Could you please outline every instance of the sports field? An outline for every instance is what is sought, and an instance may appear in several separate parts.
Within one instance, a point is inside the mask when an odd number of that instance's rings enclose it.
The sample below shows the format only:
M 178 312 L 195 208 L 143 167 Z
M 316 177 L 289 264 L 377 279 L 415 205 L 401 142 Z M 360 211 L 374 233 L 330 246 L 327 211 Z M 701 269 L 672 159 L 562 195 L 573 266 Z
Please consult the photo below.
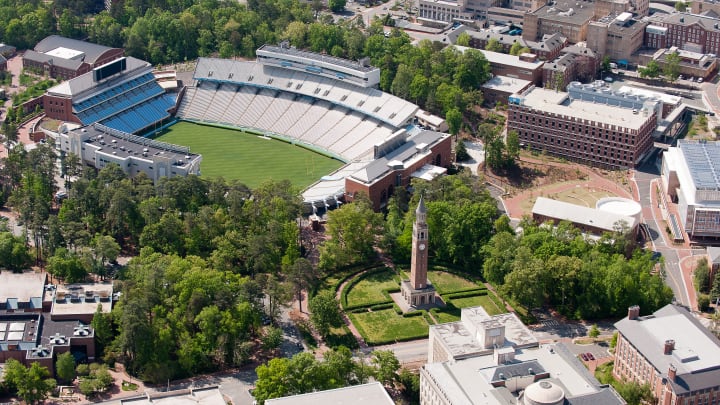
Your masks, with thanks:
M 255 188 L 264 181 L 289 179 L 294 185 L 302 190 L 323 176 L 342 166 L 342 162 L 309 150 L 277 140 L 264 138 L 238 130 L 227 129 L 185 122 L 180 122 L 170 127 L 155 139 L 161 141 L 189 147 L 191 152 L 202 154 L 201 173 L 203 177 L 223 177 L 227 179 L 238 179 L 251 188 Z

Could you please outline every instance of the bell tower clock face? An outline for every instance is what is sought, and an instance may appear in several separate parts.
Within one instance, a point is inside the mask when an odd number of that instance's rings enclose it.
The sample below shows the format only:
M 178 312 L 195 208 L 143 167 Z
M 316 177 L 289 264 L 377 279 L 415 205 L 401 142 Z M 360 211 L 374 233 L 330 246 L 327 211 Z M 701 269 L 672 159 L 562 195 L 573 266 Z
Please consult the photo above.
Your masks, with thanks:
M 418 247 L 421 251 L 425 250 L 426 247 L 425 244 L 421 243 L 421 245 L 420 243 Z

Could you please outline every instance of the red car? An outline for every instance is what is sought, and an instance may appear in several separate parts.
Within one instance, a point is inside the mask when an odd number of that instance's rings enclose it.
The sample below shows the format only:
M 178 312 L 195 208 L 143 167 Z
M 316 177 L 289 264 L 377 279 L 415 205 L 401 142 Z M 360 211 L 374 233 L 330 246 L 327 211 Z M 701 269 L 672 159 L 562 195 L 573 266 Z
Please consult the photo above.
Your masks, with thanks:
M 595 359 L 592 353 L 588 353 L 586 354 L 587 358 L 591 361 L 594 361 Z
M 581 353 L 580 356 L 581 357 L 583 361 L 588 361 L 588 358 L 586 353 Z

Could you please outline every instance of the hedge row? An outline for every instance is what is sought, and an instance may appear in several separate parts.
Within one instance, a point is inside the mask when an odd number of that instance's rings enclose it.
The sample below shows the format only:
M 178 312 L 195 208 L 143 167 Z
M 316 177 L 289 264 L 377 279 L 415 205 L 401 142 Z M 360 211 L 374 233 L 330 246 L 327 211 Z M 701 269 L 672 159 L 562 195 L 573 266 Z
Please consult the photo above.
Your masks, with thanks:
M 348 301 L 347 296 L 349 292 L 355 285 L 366 277 L 382 271 L 392 270 L 386 267 L 378 267 L 367 270 L 364 274 L 353 279 L 346 285 L 341 294 L 341 304 L 344 310 L 348 311 L 359 308 L 365 308 L 393 302 L 389 294 L 401 291 L 398 286 L 398 288 L 385 289 L 381 291 L 386 300 L 354 305 L 348 305 Z
M 442 298 L 447 301 L 457 298 L 462 298 L 473 297 L 477 296 L 488 295 L 488 290 L 484 289 L 479 289 L 469 290 L 443 295 Z
M 402 342 L 411 341 L 428 337 L 428 332 L 421 335 L 404 337 L 395 339 L 382 339 L 375 341 L 366 339 L 366 343 L 371 346 L 375 346 L 384 345 Z

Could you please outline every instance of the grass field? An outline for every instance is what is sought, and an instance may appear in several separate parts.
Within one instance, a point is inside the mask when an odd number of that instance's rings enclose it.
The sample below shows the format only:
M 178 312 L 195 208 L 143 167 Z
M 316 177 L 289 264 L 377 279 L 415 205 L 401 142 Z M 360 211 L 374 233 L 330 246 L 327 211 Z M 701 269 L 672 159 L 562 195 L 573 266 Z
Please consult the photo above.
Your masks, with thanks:
M 545 192 L 542 196 L 553 199 L 577 205 L 595 208 L 597 201 L 603 198 L 617 196 L 619 195 L 606 190 L 589 188 L 581 181 L 567 182 L 571 184 L 575 183 L 575 187 L 564 191 L 549 193 Z M 525 200 L 521 203 L 521 207 L 524 213 L 531 213 L 536 200 L 537 196 Z M 549 188 L 557 186 L 557 183 L 544 187 Z
M 404 340 L 427 337 L 429 328 L 428 324 L 423 316 L 405 317 L 400 316 L 392 309 L 378 311 L 347 314 L 353 323 L 363 336 L 368 344 L 373 345 L 389 343 L 398 340 Z
M 438 293 L 443 294 L 482 287 L 475 283 L 453 274 L 445 272 L 431 270 L 428 273 L 428 278 L 432 283 Z
M 458 308 L 464 308 L 478 306 L 482 306 L 490 316 L 495 315 L 502 313 L 507 311 L 501 311 L 488 295 L 480 295 L 478 296 L 452 299 L 452 303 Z
M 396 278 L 394 271 L 389 269 L 365 276 L 350 289 L 347 294 L 347 304 L 350 306 L 369 305 L 391 301 L 383 294 L 383 290 L 399 288 L 399 282 Z
M 249 187 L 254 188 L 264 182 L 272 179 L 277 181 L 287 179 L 296 187 L 303 189 L 325 175 L 344 165 L 340 161 L 300 147 L 274 139 L 267 139 L 241 131 L 202 125 L 185 122 L 179 122 L 168 129 L 156 140 L 189 147 L 191 151 L 202 155 L 201 172 L 203 177 L 221 177 L 239 180 Z

